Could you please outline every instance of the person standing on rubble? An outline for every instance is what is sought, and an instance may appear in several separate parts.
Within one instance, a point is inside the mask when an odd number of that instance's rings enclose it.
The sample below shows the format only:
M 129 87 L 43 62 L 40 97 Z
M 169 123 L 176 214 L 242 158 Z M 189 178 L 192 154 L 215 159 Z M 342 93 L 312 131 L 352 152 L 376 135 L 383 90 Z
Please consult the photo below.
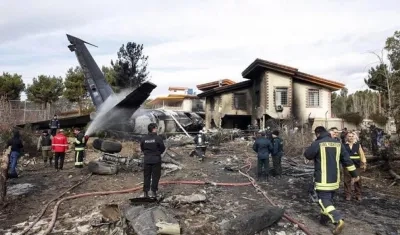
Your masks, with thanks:
M 9 168 L 10 166 L 10 174 L 7 176 L 10 178 L 18 178 L 18 174 L 16 170 L 16 169 L 18 162 L 18 158 L 22 155 L 23 149 L 24 148 L 23 143 L 21 139 L 20 134 L 18 130 L 14 130 L 13 132 L 13 136 L 7 143 L 6 148 L 11 147 L 10 157 L 9 164 L 10 162 Z
M 283 149 L 283 141 L 279 136 L 279 132 L 278 130 L 274 130 L 272 133 L 272 140 L 273 150 L 271 154 L 273 162 L 274 175 L 280 178 L 282 173 L 281 160 L 284 154 Z
M 56 171 L 62 170 L 63 168 L 65 156 L 65 154 L 68 149 L 68 143 L 67 138 L 64 134 L 64 133 L 63 129 L 60 129 L 55 137 L 53 137 L 52 142 L 52 151 L 54 152 L 55 158 L 55 167 Z
M 366 158 L 361 144 L 356 141 L 354 132 L 349 132 L 347 136 L 347 142 L 345 145 L 345 147 L 350 156 L 350 158 L 355 166 L 357 171 L 357 175 L 361 175 L 361 172 L 365 172 L 367 165 Z M 348 170 L 344 167 L 344 184 L 345 198 L 347 201 L 351 201 L 352 191 L 351 176 Z M 354 187 L 355 195 L 357 201 L 361 201 L 361 178 L 359 181 L 354 183 Z
M 86 144 L 85 143 L 86 139 L 84 135 L 79 128 L 74 128 L 75 139 L 74 141 L 75 149 L 74 147 L 75 153 L 75 168 L 83 168 L 83 161 L 85 152 L 85 148 Z
M 260 181 L 263 179 L 268 182 L 269 170 L 269 156 L 273 148 L 271 141 L 267 138 L 266 137 L 266 133 L 263 131 L 260 132 L 261 136 L 256 139 L 253 145 L 253 149 L 257 154 L 257 160 L 258 158 L 257 167 L 257 173 L 258 181 Z M 263 178 L 262 176 L 264 171 L 265 174 Z
M 148 126 L 148 134 L 143 137 L 140 142 L 140 148 L 144 155 L 144 183 L 143 187 L 144 197 L 151 197 L 156 198 L 157 196 L 158 186 L 161 175 L 161 156 L 166 149 L 162 137 L 157 135 L 157 125 L 154 123 L 150 123 Z M 149 196 L 149 191 L 151 188 L 151 193 Z
M 53 136 L 49 135 L 48 130 L 44 130 L 38 140 L 37 147 L 37 151 L 40 151 L 41 149 L 42 155 L 42 156 L 45 167 L 48 166 L 52 167 L 53 154 L 51 150 L 52 150 L 52 137 Z M 49 160 L 49 165 L 47 165 L 47 161 Z
M 322 209 L 320 223 L 325 225 L 330 220 L 335 225 L 335 229 L 333 230 L 333 234 L 340 234 L 344 227 L 344 223 L 342 215 L 335 209 L 333 201 L 335 193 L 338 190 L 340 182 L 340 168 L 338 167 L 340 163 L 348 170 L 352 178 L 352 183 L 357 182 L 359 179 L 356 169 L 344 145 L 331 137 L 329 132 L 322 126 L 317 126 L 314 131 L 317 138 L 306 150 L 304 154 L 304 157 L 309 160 L 314 160 L 314 188 L 318 198 L 319 205 Z
M 199 133 L 195 136 L 194 141 L 196 145 L 195 150 L 189 155 L 193 156 L 194 154 L 198 156 L 199 157 L 199 161 L 203 161 L 205 157 L 205 153 L 207 148 L 207 142 L 205 132 L 206 134 L 206 130 L 204 127 L 203 129 L 199 131 Z
M 56 135 L 57 131 L 57 129 L 61 128 L 60 127 L 60 123 L 58 119 L 56 113 L 51 121 L 50 120 L 49 126 L 51 131 L 51 135 L 54 137 Z

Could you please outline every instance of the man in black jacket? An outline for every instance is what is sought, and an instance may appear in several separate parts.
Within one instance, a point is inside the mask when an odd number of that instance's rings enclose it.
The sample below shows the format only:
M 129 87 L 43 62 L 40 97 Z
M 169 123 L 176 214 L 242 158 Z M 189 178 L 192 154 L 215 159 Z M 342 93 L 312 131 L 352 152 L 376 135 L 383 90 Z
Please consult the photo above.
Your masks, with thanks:
M 344 226 L 344 222 L 340 213 L 335 208 L 333 204 L 333 200 L 335 193 L 339 187 L 340 181 L 340 171 L 339 164 L 341 164 L 348 170 L 352 177 L 352 182 L 356 182 L 360 179 L 357 175 L 356 168 L 350 158 L 349 154 L 346 150 L 344 145 L 331 137 L 329 132 L 322 126 L 317 126 L 315 132 L 317 138 L 305 152 L 304 155 L 308 160 L 314 160 L 314 180 L 315 184 L 314 188 L 318 197 L 318 203 L 322 210 L 320 223 L 326 224 L 330 219 L 335 226 L 332 234 L 340 234 L 342 231 Z
M 157 125 L 154 123 L 150 123 L 148 126 L 148 132 L 150 133 L 141 138 L 140 145 L 141 150 L 144 154 L 144 184 L 143 189 L 144 193 L 144 197 L 157 197 L 158 185 L 161 175 L 161 156 L 166 148 L 161 137 L 157 135 Z M 149 195 L 148 193 L 151 188 L 151 194 Z
M 271 141 L 267 138 L 266 139 L 266 134 L 263 130 L 260 134 L 262 135 L 256 139 L 253 145 L 253 149 L 257 154 L 258 163 L 257 164 L 257 175 L 258 181 L 259 181 L 263 180 L 268 181 L 269 171 L 269 156 L 273 148 Z M 263 175 L 263 168 L 265 173 L 264 177 L 262 177 Z
M 55 114 L 52 120 L 50 121 L 49 125 L 51 132 L 51 134 L 54 138 L 55 134 L 56 136 L 57 130 L 58 129 L 60 128 L 60 124 L 56 114 Z

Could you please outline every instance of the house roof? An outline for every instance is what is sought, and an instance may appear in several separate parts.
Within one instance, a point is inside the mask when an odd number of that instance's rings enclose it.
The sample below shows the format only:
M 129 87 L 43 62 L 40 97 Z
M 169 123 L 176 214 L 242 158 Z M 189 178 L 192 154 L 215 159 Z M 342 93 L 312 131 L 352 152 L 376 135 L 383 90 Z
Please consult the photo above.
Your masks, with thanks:
M 219 80 L 207 83 L 197 85 L 197 88 L 202 91 L 206 91 L 220 86 L 221 83 L 221 86 L 231 85 L 236 83 L 236 82 L 229 79 L 221 79 L 223 80 Z
M 291 76 L 296 79 L 306 81 L 310 83 L 322 86 L 334 91 L 344 88 L 345 84 L 326 79 L 312 75 L 301 72 L 296 68 L 264 60 L 257 58 L 254 62 L 249 65 L 242 73 L 243 78 L 252 79 L 256 77 L 259 73 L 267 69 L 273 71 Z
M 252 81 L 250 80 L 249 80 L 241 82 L 232 84 L 233 85 L 229 85 L 213 88 L 208 90 L 197 95 L 197 96 L 201 98 L 206 97 L 212 96 L 213 95 L 227 92 L 232 91 L 243 88 L 247 88 L 251 86 L 252 85 Z
M 169 91 L 174 90 L 186 90 L 189 88 L 185 87 L 169 87 L 168 91 L 169 89 Z
M 198 99 L 199 97 L 195 95 L 190 95 L 174 94 L 170 94 L 167 96 L 161 96 L 157 97 L 153 100 L 149 101 L 148 104 L 156 104 L 160 103 L 164 101 L 183 101 L 185 99 Z

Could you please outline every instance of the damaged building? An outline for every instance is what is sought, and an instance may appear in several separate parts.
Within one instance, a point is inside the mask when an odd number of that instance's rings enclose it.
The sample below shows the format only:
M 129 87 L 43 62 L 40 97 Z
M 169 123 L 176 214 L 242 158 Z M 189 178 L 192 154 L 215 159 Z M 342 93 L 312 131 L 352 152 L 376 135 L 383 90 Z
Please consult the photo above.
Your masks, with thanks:
M 206 128 L 234 128 L 245 129 L 252 124 L 256 124 L 262 128 L 266 128 L 266 122 L 271 119 L 277 119 L 282 120 L 294 117 L 301 123 L 307 123 L 309 118 L 316 119 L 326 119 L 331 118 L 331 93 L 344 88 L 344 84 L 301 72 L 296 68 L 267 61 L 261 59 L 257 59 L 242 72 L 242 76 L 246 81 L 236 83 L 228 79 L 198 85 L 197 88 L 202 91 L 198 96 L 206 99 L 205 116 L 205 120 Z

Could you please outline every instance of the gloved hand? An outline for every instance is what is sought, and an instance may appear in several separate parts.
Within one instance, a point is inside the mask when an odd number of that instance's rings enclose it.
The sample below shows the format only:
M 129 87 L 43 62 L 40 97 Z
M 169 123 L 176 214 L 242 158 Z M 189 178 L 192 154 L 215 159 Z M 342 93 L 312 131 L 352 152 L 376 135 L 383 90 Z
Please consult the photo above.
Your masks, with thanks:
M 360 167 L 364 173 L 366 171 L 367 165 L 366 163 L 361 163 L 361 166 Z

